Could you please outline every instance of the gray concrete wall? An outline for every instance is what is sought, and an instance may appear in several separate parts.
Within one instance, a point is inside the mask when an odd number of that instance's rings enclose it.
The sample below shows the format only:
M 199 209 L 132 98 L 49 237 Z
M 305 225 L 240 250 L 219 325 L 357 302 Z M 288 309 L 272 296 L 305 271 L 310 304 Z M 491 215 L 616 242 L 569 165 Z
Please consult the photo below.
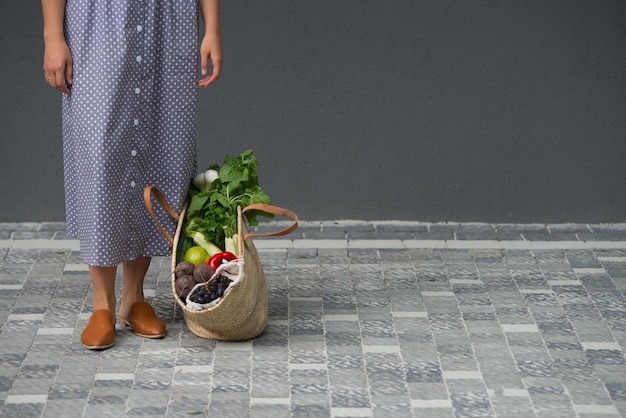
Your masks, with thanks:
M 626 222 L 626 14 L 624 1 L 609 0 L 459 1 L 303 1 L 285 0 L 244 2 L 222 1 L 225 68 L 218 85 L 201 93 L 198 145 L 200 165 L 221 162 L 224 155 L 252 148 L 260 161 L 259 173 L 262 185 L 276 204 L 293 209 L 305 220 L 337 219 L 512 222 Z M 64 220 L 59 95 L 45 85 L 42 73 L 41 11 L 39 1 L 3 2 L 0 8 L 1 127 L 0 221 L 53 221 Z

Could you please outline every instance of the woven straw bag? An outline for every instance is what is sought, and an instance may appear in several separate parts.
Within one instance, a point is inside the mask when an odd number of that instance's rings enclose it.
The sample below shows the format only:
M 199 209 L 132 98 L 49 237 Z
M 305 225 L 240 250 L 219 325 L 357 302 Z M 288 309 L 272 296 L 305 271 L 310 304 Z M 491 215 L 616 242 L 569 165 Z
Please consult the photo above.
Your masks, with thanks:
M 162 234 L 172 245 L 171 269 L 172 273 L 172 290 L 174 298 L 182 310 L 188 328 L 196 335 L 203 338 L 227 341 L 238 341 L 252 339 L 261 334 L 267 325 L 269 292 L 262 265 L 255 246 L 251 237 L 280 236 L 293 232 L 298 226 L 298 218 L 294 212 L 271 205 L 257 204 L 238 209 L 238 242 L 239 258 L 243 259 L 244 277 L 236 286 L 232 286 L 218 304 L 210 308 L 198 311 L 189 310 L 183 301 L 177 296 L 174 283 L 175 278 L 174 273 L 177 262 L 177 249 L 185 218 L 186 204 L 179 215 L 174 211 L 159 190 L 154 186 L 149 186 L 144 189 L 144 199 L 147 209 Z M 289 218 L 294 222 L 289 227 L 272 233 L 249 234 L 243 214 L 250 210 L 259 210 L 272 214 Z M 153 194 L 170 216 L 177 220 L 177 230 L 173 238 L 164 229 L 158 221 L 152 208 L 151 198 Z

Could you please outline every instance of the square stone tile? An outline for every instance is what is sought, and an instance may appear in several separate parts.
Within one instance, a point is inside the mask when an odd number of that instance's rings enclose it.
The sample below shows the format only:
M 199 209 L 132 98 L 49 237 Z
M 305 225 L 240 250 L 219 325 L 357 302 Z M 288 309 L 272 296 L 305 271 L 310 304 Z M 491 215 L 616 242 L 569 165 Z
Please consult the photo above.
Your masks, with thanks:
M 626 251 L 616 239 L 625 229 L 599 225 L 383 224 L 307 224 L 299 233 L 319 237 L 320 249 L 292 243 L 290 248 L 264 248 L 260 251 L 270 289 L 270 321 L 265 333 L 253 341 L 224 343 L 201 339 L 191 334 L 172 298 L 168 257 L 155 257 L 146 280 L 146 295 L 168 323 L 168 337 L 158 341 L 140 339 L 127 330 L 117 330 L 115 347 L 101 352 L 89 352 L 80 345 L 79 336 L 89 317 L 91 293 L 88 272 L 77 251 L 23 247 L 30 237 L 52 233 L 51 241 L 63 236 L 62 224 L 28 225 L 11 231 L 24 249 L 0 249 L 0 416 L 62 416 L 63 409 L 78 411 L 74 416 L 235 416 L 369 416 L 373 417 L 446 416 L 547 416 L 618 416 L 626 412 L 626 357 L 626 300 L 619 284 L 626 278 Z M 430 248 L 403 248 L 404 239 L 420 245 L 419 238 L 454 240 L 453 245 Z M 576 240 L 585 234 L 595 234 L 594 246 Z M 349 248 L 349 238 L 358 239 L 358 248 Z M 501 248 L 489 247 L 504 237 Z M 332 246 L 332 240 L 343 241 L 341 248 Z

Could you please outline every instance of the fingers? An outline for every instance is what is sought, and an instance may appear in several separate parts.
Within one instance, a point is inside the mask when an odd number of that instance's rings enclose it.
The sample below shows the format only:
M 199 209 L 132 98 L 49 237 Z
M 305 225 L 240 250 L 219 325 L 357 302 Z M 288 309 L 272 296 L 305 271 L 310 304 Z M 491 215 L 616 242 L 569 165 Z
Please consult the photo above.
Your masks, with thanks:
M 214 81 L 216 81 L 219 77 L 221 73 L 222 62 L 222 58 L 221 57 L 217 57 L 212 59 L 213 73 Z
M 199 81 L 198 85 L 201 87 L 208 87 L 213 84 L 217 80 L 218 76 L 214 73 L 212 73 Z
M 65 78 L 67 85 L 71 87 L 71 86 L 73 83 L 73 66 L 71 62 L 70 63 L 66 68 L 65 77 Z
M 70 90 L 73 83 L 73 62 L 72 55 L 65 41 L 61 39 L 55 39 L 46 43 L 45 47 L 43 64 L 45 79 L 50 86 L 63 93 L 70 95 Z
M 198 85 L 201 87 L 208 87 L 214 83 L 216 80 L 217 82 L 218 76 L 214 73 L 212 73 L 199 81 Z
M 221 73 L 222 59 L 217 57 L 212 57 L 212 64 L 213 70 L 211 74 L 207 75 L 206 74 L 208 70 L 206 62 L 201 66 L 202 74 L 207 76 L 199 81 L 198 85 L 201 87 L 207 87 L 211 85 L 217 81 Z M 206 61 L 204 58 L 203 61 Z
M 69 80 L 71 80 L 71 72 L 68 81 L 66 84 L 66 75 L 59 71 L 54 72 L 46 72 L 45 75 L 46 80 L 50 86 L 61 92 L 71 96 L 71 92 L 69 88 L 70 84 Z
M 207 74 L 208 70 L 208 56 L 207 56 L 203 54 L 201 56 L 201 73 L 203 76 Z
M 50 86 L 63 93 L 71 96 L 71 86 L 73 83 L 73 64 L 71 58 L 69 58 L 64 65 L 50 65 L 48 62 L 44 67 L 44 71 L 45 79 Z

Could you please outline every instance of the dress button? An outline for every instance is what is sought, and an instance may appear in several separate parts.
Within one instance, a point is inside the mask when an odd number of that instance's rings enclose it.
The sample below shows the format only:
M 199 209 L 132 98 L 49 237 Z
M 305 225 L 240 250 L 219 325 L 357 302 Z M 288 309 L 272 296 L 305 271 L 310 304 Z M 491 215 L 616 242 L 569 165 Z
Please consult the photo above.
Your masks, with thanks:
M 137 155 L 137 151 L 133 149 L 132 151 L 131 149 L 131 156 L 133 156 L 133 157 Z
M 140 94 L 141 90 L 141 89 L 137 87 L 136 89 L 135 87 L 135 92 L 136 94 Z
M 136 60 L 139 64 L 140 63 L 142 62 L 142 58 L 139 54 L 136 58 Z
M 137 25 L 136 29 L 137 29 L 138 32 L 142 32 L 143 28 L 142 25 Z
M 139 125 L 139 121 L 138 119 L 134 119 L 133 122 L 133 123 L 135 126 Z
M 135 181 L 131 181 L 130 184 L 130 186 L 134 188 L 136 185 Z

